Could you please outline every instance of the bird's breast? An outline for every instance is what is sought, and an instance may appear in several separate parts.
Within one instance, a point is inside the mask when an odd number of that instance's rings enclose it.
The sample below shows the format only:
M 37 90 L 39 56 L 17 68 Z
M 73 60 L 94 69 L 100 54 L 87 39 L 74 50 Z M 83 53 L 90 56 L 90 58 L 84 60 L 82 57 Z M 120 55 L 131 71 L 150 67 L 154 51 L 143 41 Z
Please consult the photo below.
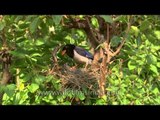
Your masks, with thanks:
M 81 63 L 86 63 L 91 64 L 91 61 L 93 60 L 91 60 L 86 57 L 79 55 L 74 49 L 74 57 L 73 57 L 76 62 Z

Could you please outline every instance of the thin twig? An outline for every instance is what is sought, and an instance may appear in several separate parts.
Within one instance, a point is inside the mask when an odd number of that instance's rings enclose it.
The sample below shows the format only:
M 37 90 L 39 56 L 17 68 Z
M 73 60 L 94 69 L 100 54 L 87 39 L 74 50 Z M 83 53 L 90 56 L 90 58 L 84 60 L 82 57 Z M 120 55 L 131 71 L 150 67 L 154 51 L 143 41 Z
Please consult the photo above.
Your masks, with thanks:
M 53 58 L 53 62 L 56 63 L 57 63 L 57 59 L 56 55 L 58 50 L 59 50 L 61 46 L 56 46 L 52 52 L 51 53 Z
M 117 49 L 113 54 L 113 56 L 117 55 L 120 51 L 125 42 L 127 37 L 128 37 L 128 34 L 130 30 L 132 20 L 132 16 L 130 16 L 130 19 L 128 23 L 127 24 L 127 28 L 125 36 L 124 35 L 123 40 Z
M 109 46 L 109 31 L 108 33 L 109 29 L 109 24 L 107 24 L 107 38 L 106 42 Z

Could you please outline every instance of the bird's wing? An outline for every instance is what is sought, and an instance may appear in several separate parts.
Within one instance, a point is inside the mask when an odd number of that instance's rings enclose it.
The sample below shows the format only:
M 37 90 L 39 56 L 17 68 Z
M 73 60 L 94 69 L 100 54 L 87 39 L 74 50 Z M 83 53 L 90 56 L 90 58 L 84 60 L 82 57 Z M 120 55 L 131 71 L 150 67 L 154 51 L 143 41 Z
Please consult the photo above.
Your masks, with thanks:
M 75 50 L 76 52 L 81 55 L 93 60 L 93 55 L 91 53 L 80 47 L 77 47 L 76 45 Z

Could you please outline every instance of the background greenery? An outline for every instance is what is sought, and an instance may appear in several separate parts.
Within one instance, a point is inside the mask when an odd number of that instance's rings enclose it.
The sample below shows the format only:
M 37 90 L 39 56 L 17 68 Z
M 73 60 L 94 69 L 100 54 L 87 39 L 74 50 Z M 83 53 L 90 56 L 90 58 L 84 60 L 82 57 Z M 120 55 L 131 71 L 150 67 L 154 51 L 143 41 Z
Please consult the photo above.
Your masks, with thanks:
M 126 41 L 123 47 L 113 63 L 109 66 L 111 73 L 106 79 L 106 99 L 98 98 L 97 95 L 90 95 L 88 98 L 83 91 L 72 92 L 70 89 L 66 90 L 66 94 L 61 92 L 61 80 L 56 78 L 54 75 L 48 75 L 44 74 L 53 66 L 51 58 L 52 58 L 51 51 L 58 45 L 63 45 L 68 43 L 72 43 L 81 46 L 86 49 L 90 50 L 86 35 L 83 30 L 77 29 L 67 29 L 60 23 L 62 16 L 48 15 L 43 15 L 39 16 L 35 15 L 28 15 L 23 16 L 19 15 L 10 15 L 12 16 L 4 15 L 0 21 L 0 50 L 4 49 L 2 38 L 2 34 L 5 34 L 7 42 L 7 47 L 14 50 L 9 52 L 12 56 L 12 63 L 10 67 L 10 71 L 13 76 L 12 81 L 5 86 L 1 85 L 0 88 L 0 93 L 4 92 L 2 102 L 3 105 L 11 105 L 9 104 L 18 105 L 36 105 L 40 104 L 63 105 L 79 104 L 86 105 L 131 105 L 160 104 L 160 29 L 160 16 L 156 15 L 133 15 L 133 24 L 131 25 L 131 29 L 129 33 L 129 37 Z M 105 20 L 110 23 L 115 22 L 126 23 L 127 19 L 127 15 L 119 15 L 114 21 L 111 16 L 104 16 Z M 57 57 L 60 64 L 69 63 L 73 66 L 74 61 L 67 57 L 62 57 L 58 51 Z M 117 45 L 122 38 L 122 36 L 116 36 L 116 35 L 111 38 L 113 47 Z M 92 26 L 99 26 L 93 14 Z M 83 19 L 82 15 L 75 16 Z M 0 71 L 2 77 L 2 69 Z M 2 68 L 2 64 L 0 66 Z

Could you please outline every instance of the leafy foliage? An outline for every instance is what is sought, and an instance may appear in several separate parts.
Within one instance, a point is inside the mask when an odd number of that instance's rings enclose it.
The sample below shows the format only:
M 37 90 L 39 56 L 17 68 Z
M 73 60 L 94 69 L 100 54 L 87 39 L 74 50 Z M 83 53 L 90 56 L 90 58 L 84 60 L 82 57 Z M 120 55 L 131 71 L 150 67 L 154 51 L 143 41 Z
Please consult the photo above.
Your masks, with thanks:
M 68 43 L 72 43 L 83 47 L 89 50 L 86 40 L 87 36 L 83 30 L 79 29 L 66 29 L 61 23 L 62 19 L 61 15 L 54 16 L 48 15 L 37 16 L 33 15 L 24 16 L 6 15 L 0 21 L 0 33 L 1 41 L 2 44 L 2 34 L 4 32 L 7 42 L 9 48 L 14 50 L 9 52 L 12 56 L 12 63 L 10 67 L 10 71 L 14 77 L 12 82 L 5 86 L 0 86 L 0 92 L 4 92 L 2 105 L 15 104 L 13 105 L 21 104 L 29 105 L 34 104 L 69 105 L 73 104 L 94 105 L 104 105 L 108 104 L 115 105 L 128 105 L 160 104 L 160 23 L 160 16 L 149 15 L 133 16 L 133 19 L 130 32 L 126 41 L 123 47 L 113 63 L 109 67 L 111 74 L 106 77 L 106 96 L 103 98 L 98 98 L 98 94 L 94 93 L 93 94 L 85 92 L 87 90 L 73 90 L 68 88 L 64 92 L 62 89 L 61 79 L 58 79 L 56 76 L 47 74 L 50 69 L 54 66 L 52 62 L 52 57 L 51 53 L 54 47 Z M 115 22 L 119 22 L 125 24 L 128 19 L 125 15 L 118 16 L 114 19 L 108 15 L 100 15 L 106 22 L 111 24 Z M 76 64 L 67 57 L 62 57 L 58 50 L 57 56 L 58 60 L 61 65 L 67 63 L 70 65 Z M 111 39 L 111 46 L 116 47 L 124 37 L 115 35 Z M 92 25 L 96 28 L 100 27 L 95 16 L 92 16 Z M 73 16 L 84 21 L 84 16 Z M 4 49 L 1 43 L 0 50 Z M 19 84 L 16 82 L 19 81 Z

